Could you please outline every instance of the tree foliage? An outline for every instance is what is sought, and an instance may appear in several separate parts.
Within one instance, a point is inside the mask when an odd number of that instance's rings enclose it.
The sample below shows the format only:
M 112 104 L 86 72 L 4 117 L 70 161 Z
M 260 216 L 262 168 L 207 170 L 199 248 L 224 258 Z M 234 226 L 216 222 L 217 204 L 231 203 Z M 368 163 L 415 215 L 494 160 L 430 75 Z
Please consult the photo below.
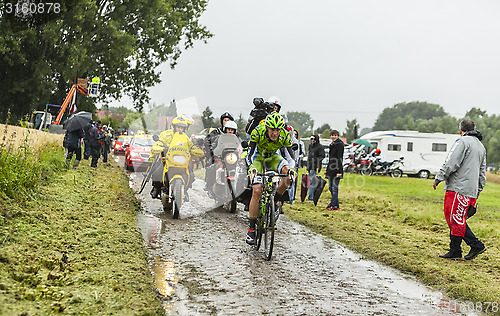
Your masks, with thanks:
M 405 127 L 412 126 L 418 119 L 429 120 L 438 117 L 442 117 L 448 115 L 440 105 L 423 102 L 407 102 L 397 104 L 390 108 L 385 108 L 377 119 L 373 128 L 374 131 L 394 130 L 401 129 L 412 129 Z
M 322 135 L 325 131 L 329 130 L 327 131 L 329 132 L 331 128 L 329 124 L 327 123 L 325 123 L 319 127 L 315 130 L 315 134 Z
M 347 126 L 343 135 L 346 139 L 346 140 L 349 144 L 350 142 L 358 137 L 358 135 L 359 125 L 356 119 L 350 120 L 352 121 L 347 120 Z
M 4 13 L 6 3 L 15 1 L 0 0 L 0 11 L 4 12 L 0 17 L 0 82 L 2 89 L 0 96 L 0 116 L 4 117 L 10 108 L 14 120 L 48 103 L 61 104 L 75 78 L 77 70 L 79 74 L 88 73 L 89 77 L 100 76 L 101 84 L 99 101 L 128 96 L 132 98 L 136 109 L 141 113 L 143 105 L 149 100 L 148 88 L 160 82 L 160 74 L 156 69 L 158 65 L 168 61 L 173 68 L 182 51 L 191 47 L 196 40 L 206 41 L 211 35 L 198 21 L 207 4 L 207 0 L 189 0 L 183 1 L 161 0 L 138 0 L 132 1 L 110 0 L 76 0 L 60 1 L 60 11 L 42 14 L 25 15 Z M 79 109 L 90 111 L 96 108 L 91 98 L 79 97 Z
M 204 128 L 208 128 L 215 127 L 216 125 L 215 120 L 213 116 L 213 112 L 208 105 L 202 113 L 201 119 L 203 123 Z
M 289 124 L 293 126 L 294 128 L 298 130 L 299 134 L 305 137 L 306 137 L 311 134 L 312 134 L 314 123 L 314 121 L 308 113 L 304 112 L 300 112 L 290 111 L 291 112 L 286 112 L 286 118 Z

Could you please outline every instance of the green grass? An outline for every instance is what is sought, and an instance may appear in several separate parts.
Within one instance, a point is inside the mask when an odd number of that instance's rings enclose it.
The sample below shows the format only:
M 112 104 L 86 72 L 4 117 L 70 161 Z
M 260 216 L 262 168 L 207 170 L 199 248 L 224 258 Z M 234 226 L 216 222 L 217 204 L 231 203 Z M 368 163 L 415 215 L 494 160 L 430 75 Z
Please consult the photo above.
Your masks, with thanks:
M 100 163 L 97 169 L 89 168 L 89 161 L 82 161 L 78 170 L 57 172 L 48 180 L 40 185 L 30 199 L 10 198 L 4 194 L 0 194 L 0 309 L 0 315 L 47 315 L 59 312 L 67 314 L 92 315 L 163 315 L 164 311 L 155 293 L 142 242 L 142 237 L 135 220 L 140 206 L 128 184 L 128 178 L 118 166 Z
M 497 251 L 500 247 L 500 207 L 498 202 L 500 195 L 500 185 L 489 182 L 478 200 L 478 213 L 467 222 L 473 231 L 485 244 L 488 250 L 473 261 L 450 261 L 439 258 L 438 255 L 447 252 L 449 248 L 449 230 L 443 215 L 444 190 L 442 184 L 435 192 L 432 187 L 432 181 L 405 177 L 398 179 L 378 176 L 368 177 L 347 174 L 339 187 L 340 211 L 326 211 L 325 208 L 331 198 L 327 186 L 316 208 L 311 202 L 296 203 L 289 207 L 286 213 L 289 217 L 309 227 L 313 230 L 337 240 L 370 258 L 414 275 L 427 284 L 444 291 L 453 298 L 478 302 L 500 302 L 500 256 Z M 463 242 L 463 250 L 466 254 L 469 249 Z

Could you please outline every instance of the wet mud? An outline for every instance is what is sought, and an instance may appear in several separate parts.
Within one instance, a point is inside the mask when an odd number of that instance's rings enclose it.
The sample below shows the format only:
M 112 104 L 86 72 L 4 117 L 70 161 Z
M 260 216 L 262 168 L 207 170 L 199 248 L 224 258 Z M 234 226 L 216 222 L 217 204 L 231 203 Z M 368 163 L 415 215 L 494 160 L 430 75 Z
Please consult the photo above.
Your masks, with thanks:
M 241 314 L 304 315 L 457 315 L 448 304 L 448 300 L 442 293 L 430 289 L 410 277 L 390 268 L 363 258 L 335 241 L 317 234 L 281 215 L 278 221 L 272 261 L 265 261 L 263 250 L 256 251 L 245 243 L 248 214 L 240 204 L 236 213 L 232 214 L 222 207 L 214 208 L 214 203 L 203 190 L 204 181 L 197 179 L 190 191 L 190 200 L 181 208 L 180 219 L 172 220 L 172 214 L 163 212 L 160 200 L 152 200 L 149 194 L 150 184 L 138 198 L 142 201 L 143 209 L 136 220 L 141 229 L 149 256 L 150 266 L 159 295 L 163 298 L 166 315 L 237 315 Z M 137 192 L 143 175 L 141 171 L 129 173 L 131 187 Z

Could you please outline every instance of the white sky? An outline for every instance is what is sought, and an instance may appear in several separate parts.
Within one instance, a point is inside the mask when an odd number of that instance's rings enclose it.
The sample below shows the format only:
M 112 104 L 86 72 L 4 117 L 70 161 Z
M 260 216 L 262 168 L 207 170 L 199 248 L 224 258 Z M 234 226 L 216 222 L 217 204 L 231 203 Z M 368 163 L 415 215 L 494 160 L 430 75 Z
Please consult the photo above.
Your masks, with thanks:
M 214 35 L 207 44 L 199 42 L 191 49 L 182 54 L 175 69 L 170 70 L 168 65 L 161 66 L 163 83 L 150 89 L 152 101 L 158 104 L 167 104 L 173 99 L 196 98 L 200 112 L 209 105 L 217 118 L 223 111 L 230 111 L 235 117 L 242 113 L 245 119 L 253 106 L 252 99 L 256 96 L 267 98 L 273 95 L 280 97 L 283 106 L 282 111 L 304 111 L 310 113 L 315 121 L 315 127 L 328 122 L 333 128 L 344 131 L 347 120 L 357 119 L 362 128 L 371 127 L 382 110 L 400 102 L 423 101 L 440 104 L 451 115 L 461 118 L 471 107 L 479 107 L 491 114 L 500 114 L 500 0 L 309 0 L 209 0 L 208 8 L 200 20 Z

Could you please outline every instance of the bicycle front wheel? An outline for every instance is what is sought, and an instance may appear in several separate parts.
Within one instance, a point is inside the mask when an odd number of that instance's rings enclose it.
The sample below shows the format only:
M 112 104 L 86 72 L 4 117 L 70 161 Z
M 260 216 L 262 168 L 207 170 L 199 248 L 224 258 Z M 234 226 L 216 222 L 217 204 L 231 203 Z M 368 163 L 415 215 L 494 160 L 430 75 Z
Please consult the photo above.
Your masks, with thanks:
M 273 248 L 274 241 L 275 225 L 275 208 L 274 197 L 270 196 L 267 205 L 266 203 L 265 216 L 264 238 L 265 252 L 266 260 L 271 260 Z

